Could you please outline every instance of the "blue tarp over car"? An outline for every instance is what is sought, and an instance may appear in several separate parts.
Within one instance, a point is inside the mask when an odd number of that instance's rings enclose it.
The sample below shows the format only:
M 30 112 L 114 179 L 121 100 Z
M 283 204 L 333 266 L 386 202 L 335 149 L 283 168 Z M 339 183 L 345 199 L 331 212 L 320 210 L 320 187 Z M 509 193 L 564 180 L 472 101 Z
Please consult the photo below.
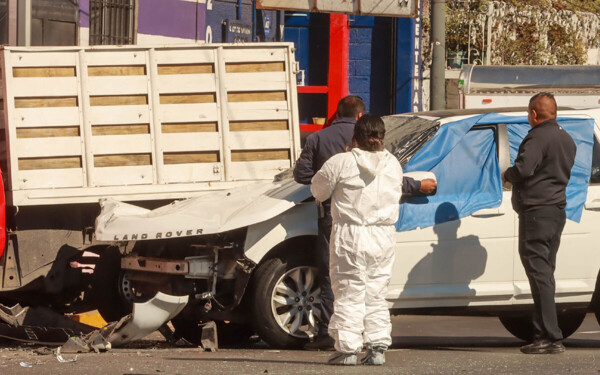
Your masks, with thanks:
M 496 137 L 494 129 L 486 126 L 472 128 L 476 125 L 484 125 L 507 124 L 512 165 L 520 143 L 530 128 L 526 116 L 510 116 L 488 113 L 445 124 L 410 160 L 404 168 L 405 172 L 416 171 L 431 171 L 437 176 L 438 188 L 436 195 L 428 197 L 410 198 L 401 205 L 400 218 L 397 224 L 397 231 L 403 231 L 426 227 L 466 217 L 482 209 L 498 207 L 502 201 L 502 188 L 501 173 L 496 150 Z M 559 124 L 572 136 L 577 145 L 577 155 L 567 190 L 567 217 L 571 220 L 579 222 L 586 196 L 590 176 L 594 120 L 587 118 L 563 118 L 558 119 Z

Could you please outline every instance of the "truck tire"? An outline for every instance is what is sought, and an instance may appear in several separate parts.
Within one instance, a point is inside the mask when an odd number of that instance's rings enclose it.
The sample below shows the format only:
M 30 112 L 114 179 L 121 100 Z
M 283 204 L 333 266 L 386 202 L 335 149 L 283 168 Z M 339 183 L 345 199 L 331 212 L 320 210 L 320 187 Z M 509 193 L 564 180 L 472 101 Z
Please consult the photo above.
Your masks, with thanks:
M 117 247 L 108 246 L 102 249 L 96 249 L 92 251 L 100 255 L 100 257 L 94 271 L 92 282 L 92 287 L 94 302 L 99 313 L 106 322 L 117 321 L 132 311 L 132 305 L 128 303 L 124 299 L 119 292 L 119 287 L 121 272 L 121 258 L 122 256 Z
M 531 342 L 533 339 L 533 326 L 530 314 L 504 314 L 499 316 L 500 321 L 507 330 L 516 337 L 527 342 Z M 580 326 L 585 318 L 586 312 L 584 311 L 570 311 L 566 312 L 558 312 L 558 323 L 563 335 L 565 339 L 573 334 Z
M 253 320 L 256 331 L 260 337 L 272 347 L 281 348 L 298 348 L 315 335 L 317 330 L 316 321 L 320 315 L 321 308 L 320 301 L 320 290 L 316 282 L 316 276 L 317 270 L 313 262 L 305 258 L 297 257 L 275 258 L 269 259 L 256 269 L 252 292 L 253 302 L 252 306 Z

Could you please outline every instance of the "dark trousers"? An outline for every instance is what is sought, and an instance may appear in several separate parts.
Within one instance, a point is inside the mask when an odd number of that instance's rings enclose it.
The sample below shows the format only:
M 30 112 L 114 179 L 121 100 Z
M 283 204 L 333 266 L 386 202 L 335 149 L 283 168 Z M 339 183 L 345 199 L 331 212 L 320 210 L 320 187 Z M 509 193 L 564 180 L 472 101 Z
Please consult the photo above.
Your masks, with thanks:
M 556 257 L 560 242 L 561 235 L 566 221 L 565 209 L 554 206 L 547 206 L 519 213 L 519 253 L 531 287 L 534 304 L 533 324 L 534 328 L 534 339 L 547 339 L 551 341 L 563 340 L 562 333 L 558 325 L 555 301 L 555 284 L 554 273 L 556 265 Z
M 333 304 L 334 298 L 331 286 L 331 280 L 329 274 L 329 244 L 332 228 L 332 221 L 331 212 L 328 206 L 325 209 L 325 218 L 318 218 L 318 235 L 316 245 L 316 263 L 318 270 L 317 280 L 320 287 L 320 293 L 322 309 L 321 312 L 321 317 L 318 322 L 318 335 L 324 335 L 328 334 L 328 327 L 331 316 L 333 312 Z

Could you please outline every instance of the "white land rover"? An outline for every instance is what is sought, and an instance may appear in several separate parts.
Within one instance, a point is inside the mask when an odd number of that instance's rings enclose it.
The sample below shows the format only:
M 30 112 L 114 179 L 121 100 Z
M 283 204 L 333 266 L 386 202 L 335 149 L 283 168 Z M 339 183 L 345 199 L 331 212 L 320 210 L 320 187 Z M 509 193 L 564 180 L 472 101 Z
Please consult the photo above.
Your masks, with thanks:
M 297 347 L 315 334 L 315 322 L 320 316 L 319 285 L 315 282 L 314 243 L 317 231 L 316 208 L 308 187 L 283 177 L 279 181 L 254 184 L 228 191 L 217 192 L 175 203 L 152 211 L 115 201 L 105 200 L 96 227 L 96 239 L 113 243 L 106 249 L 115 255 L 121 271 L 115 273 L 117 289 L 105 295 L 107 302 L 101 311 L 109 320 L 126 312 L 131 303 L 151 297 L 158 291 L 191 296 L 188 306 L 173 322 L 177 334 L 192 340 L 199 340 L 198 322 L 216 320 L 220 329 L 219 340 L 235 341 L 247 337 L 254 331 L 274 347 Z M 512 208 L 510 187 L 501 185 L 500 173 L 512 163 L 521 140 L 529 129 L 525 110 L 486 113 L 470 110 L 397 115 L 385 117 L 387 147 L 399 158 L 405 170 L 419 178 L 421 170 L 434 173 L 438 182 L 437 195 L 403 199 L 397 235 L 397 255 L 388 297 L 391 314 L 477 314 L 498 316 L 506 328 L 517 337 L 527 340 L 532 333 L 529 317 L 533 303 L 528 282 L 518 255 L 518 218 Z M 600 222 L 600 109 L 560 111 L 558 121 L 574 138 L 578 147 L 577 159 L 568 189 L 568 220 L 564 230 L 555 273 L 559 323 L 566 338 L 578 328 L 588 310 L 599 314 Z

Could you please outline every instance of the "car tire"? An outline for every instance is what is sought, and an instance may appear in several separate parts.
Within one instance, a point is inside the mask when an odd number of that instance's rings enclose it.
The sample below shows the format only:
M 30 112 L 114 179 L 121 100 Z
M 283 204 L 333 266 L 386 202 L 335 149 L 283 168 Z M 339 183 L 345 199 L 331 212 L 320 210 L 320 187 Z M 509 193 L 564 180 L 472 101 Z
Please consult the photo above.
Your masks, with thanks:
M 531 342 L 533 339 L 533 326 L 530 314 L 504 314 L 499 316 L 500 321 L 507 330 L 516 337 L 527 342 Z M 558 312 L 558 324 L 565 339 L 573 334 L 580 326 L 585 318 L 586 312 L 584 311 L 571 311 L 567 312 Z
M 119 286 L 121 274 L 121 260 L 122 256 L 117 247 L 112 246 L 108 246 L 101 249 L 88 250 L 100 255 L 100 257 L 95 267 L 92 279 L 92 290 L 94 303 L 99 313 L 106 322 L 110 322 L 117 321 L 132 311 L 132 305 L 127 303 L 123 298 L 119 292 Z
M 252 294 L 253 300 L 252 308 L 254 325 L 259 337 L 272 347 L 281 348 L 297 348 L 303 345 L 316 334 L 316 320 L 320 315 L 321 308 L 319 295 L 320 290 L 316 282 L 317 270 L 313 262 L 305 257 L 287 257 L 285 258 L 272 258 L 261 264 L 255 272 Z

